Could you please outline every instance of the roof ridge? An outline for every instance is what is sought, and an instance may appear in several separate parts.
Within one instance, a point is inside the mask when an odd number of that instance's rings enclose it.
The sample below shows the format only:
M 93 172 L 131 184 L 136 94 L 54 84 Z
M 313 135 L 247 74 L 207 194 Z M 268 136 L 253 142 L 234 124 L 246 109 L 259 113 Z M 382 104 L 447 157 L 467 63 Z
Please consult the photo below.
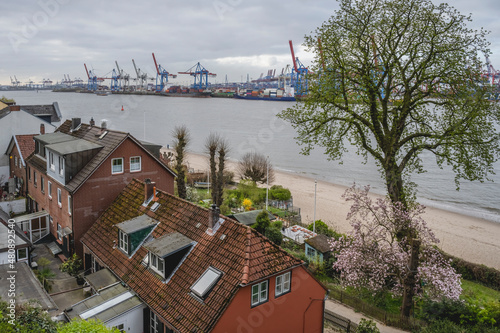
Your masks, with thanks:
M 246 237 L 245 256 L 245 260 L 243 268 L 242 283 L 243 284 L 247 284 L 249 280 L 250 262 L 251 241 L 252 235 L 252 231 L 250 227 L 247 227 Z

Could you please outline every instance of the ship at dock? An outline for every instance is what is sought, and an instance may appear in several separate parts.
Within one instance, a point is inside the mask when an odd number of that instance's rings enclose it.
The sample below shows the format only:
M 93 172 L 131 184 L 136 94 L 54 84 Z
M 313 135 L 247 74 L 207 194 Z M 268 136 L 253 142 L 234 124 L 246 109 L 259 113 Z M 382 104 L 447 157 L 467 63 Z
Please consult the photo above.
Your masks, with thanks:
M 269 88 L 257 90 L 250 89 L 240 90 L 238 93 L 234 94 L 234 98 L 240 99 L 253 100 L 278 101 L 296 101 L 293 91 L 293 87 L 286 87 L 289 89 L 277 88 Z

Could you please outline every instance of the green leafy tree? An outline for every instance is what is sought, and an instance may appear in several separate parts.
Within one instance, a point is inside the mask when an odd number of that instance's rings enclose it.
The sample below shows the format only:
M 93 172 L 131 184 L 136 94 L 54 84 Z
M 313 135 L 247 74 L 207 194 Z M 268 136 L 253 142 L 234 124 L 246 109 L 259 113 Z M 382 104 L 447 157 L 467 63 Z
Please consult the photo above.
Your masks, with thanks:
M 269 218 L 268 213 L 266 210 L 262 210 L 257 216 L 256 218 L 256 222 L 254 226 L 255 229 L 260 232 L 260 233 L 265 234 L 271 223 Z
M 82 261 L 76 253 L 73 255 L 60 265 L 60 270 L 69 274 L 72 276 L 76 276 L 81 268 L 82 266 Z
M 107 328 L 102 322 L 95 320 L 74 320 L 60 327 L 57 331 L 59 333 L 79 333 L 83 332 L 90 333 L 119 333 L 120 331 L 116 328 Z
M 38 268 L 36 272 L 36 275 L 39 280 L 46 291 L 49 292 L 52 290 L 52 281 L 49 279 L 53 279 L 56 275 L 49 267 L 46 267 L 51 264 L 50 260 L 44 257 L 42 257 L 37 261 L 38 267 Z
M 377 327 L 376 323 L 372 320 L 371 319 L 369 320 L 363 318 L 362 317 L 358 326 L 357 331 L 359 333 L 380 333 L 380 331 Z
M 183 126 L 176 126 L 173 131 L 175 156 L 176 163 L 175 167 L 177 174 L 177 188 L 179 197 L 183 199 L 187 199 L 185 176 L 186 178 L 184 163 L 184 159 L 186 152 L 187 147 L 191 140 L 189 132 L 186 126 L 182 125 Z
M 269 190 L 269 197 L 272 199 L 281 201 L 285 201 L 290 199 L 291 198 L 291 194 L 290 190 L 280 185 L 273 185 Z
M 439 166 L 449 164 L 455 173 L 457 188 L 460 179 L 486 181 L 500 155 L 498 127 L 500 123 L 499 105 L 487 100 L 493 90 L 481 77 L 483 65 L 481 56 L 489 53 L 485 30 L 473 31 L 466 26 L 472 19 L 463 15 L 447 4 L 434 5 L 430 0 L 340 0 L 340 9 L 312 35 L 306 36 L 305 44 L 316 55 L 309 95 L 303 102 L 281 112 L 279 116 L 289 121 L 298 132 L 297 141 L 304 146 L 302 153 L 307 154 L 316 146 L 324 147 L 330 160 L 339 160 L 351 144 L 365 159 L 372 156 L 384 179 L 388 195 L 393 203 L 400 202 L 407 208 L 412 204 L 415 188 L 410 179 L 411 173 L 425 172 L 422 162 L 422 153 L 433 154 Z M 406 238 L 414 258 L 418 257 L 418 235 L 409 225 L 402 223 L 394 236 L 400 239 Z M 405 285 L 402 315 L 408 316 L 412 305 L 414 274 L 410 274 Z M 416 260 L 409 260 L 410 272 L 416 272 L 418 264 Z
M 0 302 L 0 332 L 15 332 L 28 333 L 35 332 L 56 333 L 57 331 L 58 324 L 51 319 L 47 312 L 42 309 L 36 301 L 32 301 L 22 304 L 16 306 L 15 311 L 16 315 L 13 326 L 10 317 L 6 315 L 8 311 L 6 302 Z

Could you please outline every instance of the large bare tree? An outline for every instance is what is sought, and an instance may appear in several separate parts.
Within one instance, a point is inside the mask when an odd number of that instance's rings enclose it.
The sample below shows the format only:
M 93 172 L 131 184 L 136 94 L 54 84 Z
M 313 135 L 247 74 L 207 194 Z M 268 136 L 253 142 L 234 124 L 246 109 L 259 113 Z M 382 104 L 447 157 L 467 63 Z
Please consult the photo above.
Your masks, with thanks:
M 210 185 L 212 200 L 213 203 L 220 207 L 222 204 L 223 198 L 224 178 L 223 176 L 226 165 L 227 155 L 229 151 L 229 145 L 227 141 L 217 133 L 210 133 L 205 143 L 205 150 L 209 157 L 210 179 Z
M 247 152 L 241 159 L 238 164 L 238 172 L 241 179 L 249 179 L 257 183 L 261 183 L 263 184 L 268 182 L 271 183 L 274 181 L 274 169 L 268 158 L 262 154 L 255 152 Z

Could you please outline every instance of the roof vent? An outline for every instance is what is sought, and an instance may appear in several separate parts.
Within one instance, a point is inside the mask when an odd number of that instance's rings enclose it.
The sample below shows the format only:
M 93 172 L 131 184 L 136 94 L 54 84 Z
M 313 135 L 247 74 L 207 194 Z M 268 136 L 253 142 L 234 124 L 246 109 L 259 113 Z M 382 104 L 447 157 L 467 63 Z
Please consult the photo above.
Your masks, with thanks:
M 197 222 L 196 228 L 200 228 L 202 224 L 199 222 L 198 224 Z
M 150 210 L 153 212 L 157 212 L 156 211 L 160 205 L 158 202 L 156 202 L 151 206 Z
M 70 132 L 72 132 L 76 131 L 80 128 L 81 124 L 81 118 L 72 118 Z
M 220 240 L 224 240 L 226 238 L 226 234 L 222 234 L 220 237 Z

